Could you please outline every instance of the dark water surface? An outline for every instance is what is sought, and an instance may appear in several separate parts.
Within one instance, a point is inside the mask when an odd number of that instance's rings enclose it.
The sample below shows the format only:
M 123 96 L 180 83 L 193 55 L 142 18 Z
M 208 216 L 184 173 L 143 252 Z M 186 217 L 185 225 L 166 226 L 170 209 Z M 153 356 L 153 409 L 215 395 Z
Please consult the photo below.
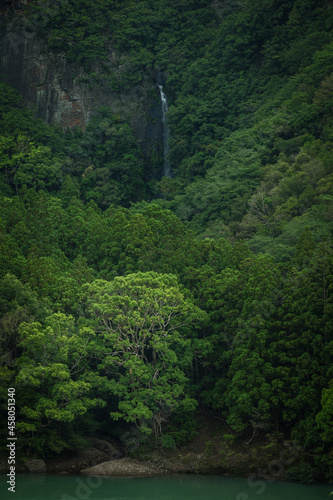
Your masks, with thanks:
M 326 500 L 333 499 L 329 492 L 333 491 L 333 486 L 325 485 L 305 485 L 293 483 L 271 482 L 214 476 L 180 475 L 164 477 L 134 478 L 98 478 L 79 476 L 59 476 L 24 474 L 17 474 L 16 479 L 15 493 L 8 492 L 7 476 L 0 475 L 0 496 L 1 500 L 13 499 L 18 500 L 155 500 Z

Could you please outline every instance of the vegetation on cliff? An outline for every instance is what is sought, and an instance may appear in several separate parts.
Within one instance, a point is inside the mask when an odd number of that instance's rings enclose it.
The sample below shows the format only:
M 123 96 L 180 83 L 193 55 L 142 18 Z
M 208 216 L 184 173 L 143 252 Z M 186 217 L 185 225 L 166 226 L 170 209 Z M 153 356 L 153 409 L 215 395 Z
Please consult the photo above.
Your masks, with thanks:
M 46 41 L 49 52 L 63 52 L 68 60 L 79 62 L 93 80 L 97 68 L 112 88 L 132 88 L 149 69 L 165 74 L 165 89 L 169 99 L 170 150 L 173 178 L 151 179 L 151 168 L 125 119 L 102 107 L 85 131 L 49 128 L 22 106 L 19 94 L 1 82 L 0 191 L 0 329 L 2 394 L 9 385 L 17 387 L 18 430 L 22 450 L 46 456 L 82 446 L 83 437 L 96 432 L 121 436 L 130 447 L 149 441 L 172 449 L 194 435 L 196 408 L 213 413 L 224 420 L 231 440 L 238 436 L 248 441 L 260 437 L 297 440 L 305 451 L 300 460 L 309 463 L 315 476 L 333 479 L 333 395 L 332 388 L 333 322 L 332 284 L 333 274 L 332 224 L 333 134 L 332 115 L 333 97 L 333 9 L 326 0 L 284 0 L 209 2 L 203 0 L 139 1 L 102 0 L 95 2 L 43 1 L 28 6 L 28 23 Z M 117 53 L 115 70 L 104 64 L 112 50 Z

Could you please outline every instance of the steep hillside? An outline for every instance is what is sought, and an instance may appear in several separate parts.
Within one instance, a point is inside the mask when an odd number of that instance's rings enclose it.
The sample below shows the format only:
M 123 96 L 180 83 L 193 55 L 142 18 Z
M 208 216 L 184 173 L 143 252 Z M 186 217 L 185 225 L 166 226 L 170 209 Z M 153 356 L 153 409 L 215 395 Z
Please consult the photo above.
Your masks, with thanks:
M 105 0 L 95 5 L 80 2 L 80 7 L 66 1 L 29 3 L 26 11 L 18 11 L 6 26 L 2 42 L 2 73 L 23 94 L 25 101 L 36 107 L 37 116 L 66 128 L 84 128 L 100 106 L 107 106 L 117 118 L 129 124 L 144 153 L 145 173 L 141 180 L 149 186 L 145 198 L 165 199 L 163 206 L 170 208 L 195 231 L 204 237 L 225 237 L 231 240 L 246 239 L 254 251 L 268 251 L 280 261 L 290 260 L 299 236 L 306 227 L 310 228 L 316 241 L 321 241 L 331 234 L 331 205 L 330 198 L 332 167 L 330 160 L 332 46 L 330 37 L 333 21 L 330 2 L 316 1 L 215 2 L 121 2 Z M 163 135 L 156 77 L 161 70 L 164 75 L 164 87 L 169 100 L 170 157 L 174 177 L 157 182 L 161 174 L 163 158 Z M 105 208 L 110 202 L 119 203 L 117 196 L 104 199 L 94 196 L 95 201 Z M 113 173 L 107 168 L 106 176 L 113 178 Z
M 265 457 L 264 450 L 284 451 L 284 443 L 292 443 L 299 453 L 283 474 L 296 480 L 333 479 L 332 443 L 333 269 L 332 229 L 333 221 L 333 81 L 333 7 L 327 0 L 139 0 L 41 0 L 3 3 L 1 20 L 0 185 L 0 355 L 1 395 L 10 385 L 16 387 L 21 456 L 51 457 L 86 446 L 86 436 L 102 435 L 120 438 L 127 450 L 150 454 L 153 447 L 174 450 L 195 437 L 201 422 L 219 419 L 223 451 L 234 443 L 236 452 L 249 442 Z M 168 150 L 172 176 L 163 176 L 164 153 Z M 167 97 L 168 110 L 165 119 L 160 96 Z M 222 466 L 218 452 L 211 465 Z M 3 422 L 8 409 L 2 405 Z

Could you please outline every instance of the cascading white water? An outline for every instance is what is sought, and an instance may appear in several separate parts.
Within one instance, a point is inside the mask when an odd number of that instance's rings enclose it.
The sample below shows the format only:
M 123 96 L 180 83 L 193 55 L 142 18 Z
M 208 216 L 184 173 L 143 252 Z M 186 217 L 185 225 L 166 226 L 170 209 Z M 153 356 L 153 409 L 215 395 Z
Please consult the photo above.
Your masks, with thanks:
M 163 175 L 170 178 L 172 177 L 170 161 L 169 160 L 169 136 L 170 132 L 167 124 L 166 115 L 168 108 L 167 98 L 163 90 L 163 86 L 159 84 L 158 85 L 160 92 L 162 108 L 162 112 L 163 134 L 163 146 L 164 168 Z

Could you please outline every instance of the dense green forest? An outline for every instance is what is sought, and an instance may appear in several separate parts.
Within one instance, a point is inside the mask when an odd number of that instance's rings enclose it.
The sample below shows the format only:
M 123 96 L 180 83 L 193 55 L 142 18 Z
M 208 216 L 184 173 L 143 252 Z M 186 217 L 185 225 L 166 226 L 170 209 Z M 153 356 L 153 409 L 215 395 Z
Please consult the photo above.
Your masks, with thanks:
M 194 436 L 198 411 L 216 415 L 225 422 L 229 440 L 296 439 L 305 451 L 298 468 L 317 478 L 333 479 L 333 191 L 333 7 L 328 0 L 235 0 L 210 2 L 205 0 L 63 0 L 41 1 L 27 4 L 26 18 L 50 50 L 82 65 L 92 86 L 98 77 L 95 64 L 114 91 L 137 85 L 150 68 L 164 73 L 169 106 L 171 179 L 156 175 L 127 120 L 105 107 L 98 110 L 86 130 L 56 128 L 35 119 L 32 111 L 23 106 L 20 95 L 2 80 L 0 92 L 0 298 L 1 392 L 5 401 L 8 386 L 17 388 L 17 431 L 22 452 L 34 456 L 50 456 L 84 447 L 84 436 L 96 434 L 122 436 L 130 450 L 142 446 L 176 448 Z M 122 56 L 122 71 L 111 71 L 106 63 L 110 45 Z M 9 10 L 1 21 L 7 23 L 16 14 Z

